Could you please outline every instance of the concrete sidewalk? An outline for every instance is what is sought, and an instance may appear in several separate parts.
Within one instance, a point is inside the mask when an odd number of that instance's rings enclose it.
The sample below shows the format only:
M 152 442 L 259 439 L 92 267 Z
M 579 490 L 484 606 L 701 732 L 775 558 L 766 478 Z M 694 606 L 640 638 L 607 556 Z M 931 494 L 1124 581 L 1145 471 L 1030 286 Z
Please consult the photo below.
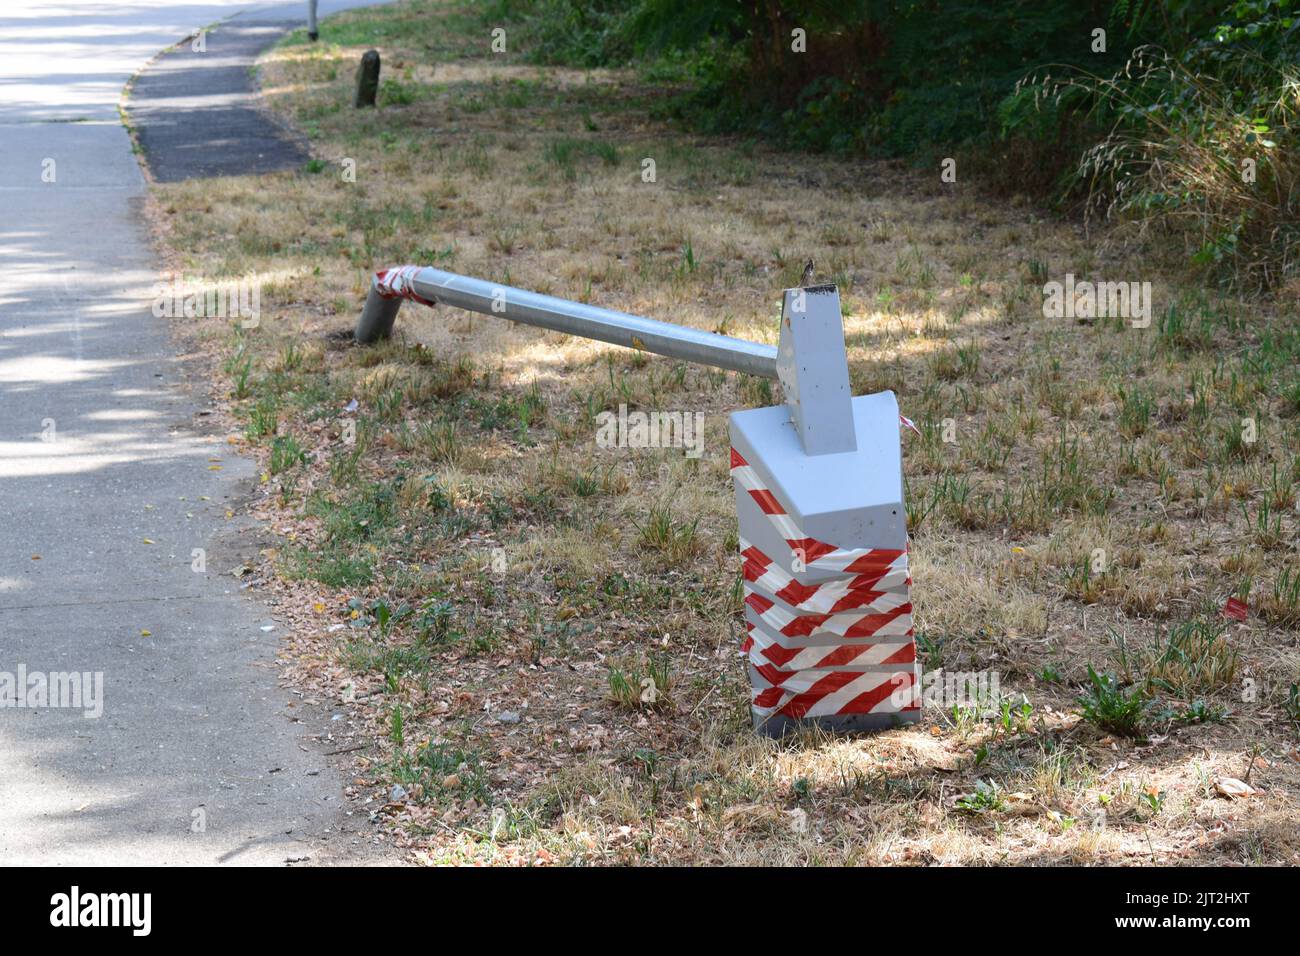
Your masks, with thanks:
M 144 185 L 126 133 L 115 118 L 117 91 L 143 60 L 197 26 L 237 10 L 236 4 L 144 2 L 128 8 L 80 0 L 52 7 L 36 0 L 16 0 L 0 13 L 0 694 L 17 676 L 63 672 L 103 674 L 102 716 L 87 718 L 81 708 L 48 706 L 32 693 L 29 707 L 0 706 L 0 863 L 74 864 L 323 862 L 373 858 L 368 823 L 343 814 L 341 780 L 312 736 L 329 728 L 328 715 L 301 715 L 277 684 L 275 610 L 241 592 L 228 570 L 266 546 L 251 523 L 225 517 L 252 489 L 255 469 L 203 426 L 209 386 L 178 353 L 166 320 L 152 316 L 156 264 L 140 214 Z M 192 570 L 195 548 L 206 552 L 206 573 Z

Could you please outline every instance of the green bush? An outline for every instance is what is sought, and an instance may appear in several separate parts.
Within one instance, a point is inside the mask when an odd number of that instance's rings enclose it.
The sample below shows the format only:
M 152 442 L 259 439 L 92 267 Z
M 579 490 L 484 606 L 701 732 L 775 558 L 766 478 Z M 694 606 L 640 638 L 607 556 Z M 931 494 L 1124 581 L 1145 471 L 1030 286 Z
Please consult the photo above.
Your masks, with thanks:
M 624 65 L 633 57 L 633 39 L 629 21 L 641 5 L 633 0 L 496 0 L 485 5 L 484 19 L 494 25 L 504 22 L 520 25 L 523 34 L 518 41 L 518 48 L 529 50 L 529 58 L 538 63 L 570 65 L 585 68 Z
M 1071 68 L 1032 76 L 1003 101 L 1000 112 L 1004 130 L 1041 138 L 1071 123 L 1087 124 L 1099 132 L 1061 182 L 1060 194 L 1081 196 L 1089 213 L 1133 223 L 1145 232 L 1155 228 L 1183 237 L 1190 262 L 1240 287 L 1256 289 L 1274 287 L 1296 274 L 1296 251 L 1300 244 L 1300 160 L 1297 156 L 1297 113 L 1300 109 L 1300 20 L 1287 15 L 1296 0 L 1243 0 L 1230 8 L 1228 21 L 1218 23 L 1175 53 L 1153 46 L 1138 46 L 1121 69 L 1105 75 Z

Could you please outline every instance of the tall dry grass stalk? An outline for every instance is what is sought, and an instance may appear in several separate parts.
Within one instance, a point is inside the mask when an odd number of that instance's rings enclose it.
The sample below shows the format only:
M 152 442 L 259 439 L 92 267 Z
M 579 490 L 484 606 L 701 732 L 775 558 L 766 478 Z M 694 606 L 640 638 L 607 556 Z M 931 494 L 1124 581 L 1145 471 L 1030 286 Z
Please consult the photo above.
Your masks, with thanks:
M 1021 88 L 1037 109 L 1049 105 L 1053 111 L 1084 107 L 1080 120 L 1104 124 L 1102 138 L 1081 155 L 1071 185 L 1085 194 L 1088 215 L 1130 223 L 1143 235 L 1153 232 L 1182 238 L 1190 262 L 1245 290 L 1270 289 L 1296 277 L 1300 246 L 1300 157 L 1296 151 L 1296 120 L 1300 107 L 1300 66 L 1247 57 L 1220 75 L 1208 76 L 1187 62 L 1151 46 L 1137 48 L 1123 69 L 1108 78 L 1075 70 L 1064 76 L 1033 78 Z

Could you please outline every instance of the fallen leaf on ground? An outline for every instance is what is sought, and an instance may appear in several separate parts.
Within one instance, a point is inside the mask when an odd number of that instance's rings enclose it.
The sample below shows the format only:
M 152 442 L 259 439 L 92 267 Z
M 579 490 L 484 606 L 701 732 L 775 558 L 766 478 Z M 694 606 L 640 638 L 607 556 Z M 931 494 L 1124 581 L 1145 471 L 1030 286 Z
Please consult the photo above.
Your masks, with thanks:
M 1259 793 L 1256 789 L 1238 779 L 1229 777 L 1216 778 L 1215 789 L 1220 795 L 1230 799 L 1247 797 Z

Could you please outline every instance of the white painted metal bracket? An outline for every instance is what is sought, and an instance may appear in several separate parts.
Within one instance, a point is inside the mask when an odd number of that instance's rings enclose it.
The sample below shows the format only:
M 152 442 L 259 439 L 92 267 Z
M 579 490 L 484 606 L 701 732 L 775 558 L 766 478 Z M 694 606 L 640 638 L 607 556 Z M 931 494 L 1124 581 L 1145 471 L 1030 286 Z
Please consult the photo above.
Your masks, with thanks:
M 806 455 L 815 456 L 855 451 L 857 447 L 839 296 L 835 285 L 785 289 L 776 366 L 777 375 L 785 394 L 785 401 Z

